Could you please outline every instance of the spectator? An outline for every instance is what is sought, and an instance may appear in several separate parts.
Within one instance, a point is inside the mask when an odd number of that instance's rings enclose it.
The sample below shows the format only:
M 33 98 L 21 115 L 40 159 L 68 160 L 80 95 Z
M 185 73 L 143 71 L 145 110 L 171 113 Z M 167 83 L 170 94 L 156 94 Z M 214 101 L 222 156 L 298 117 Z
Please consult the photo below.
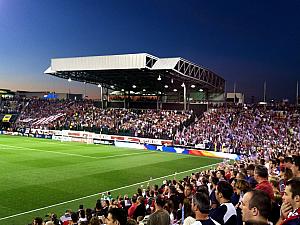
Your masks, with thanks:
M 106 221 L 106 225 L 126 225 L 127 221 L 126 214 L 124 210 L 122 209 L 116 208 L 112 208 L 108 211 L 108 215 Z
M 98 217 L 95 216 L 91 218 L 88 225 L 101 225 L 101 223 Z
M 69 221 L 69 225 L 78 225 L 78 219 L 79 221 L 78 214 L 74 212 L 71 214 L 71 221 Z
M 36 217 L 33 221 L 33 223 L 31 224 L 36 225 L 43 225 L 43 219 L 39 217 Z
M 247 192 L 251 190 L 250 185 L 246 180 L 237 180 L 234 187 L 235 187 L 237 195 L 239 196 L 239 201 L 240 203 L 243 197 Z
M 134 219 L 136 220 L 138 216 L 142 216 L 144 217 L 146 213 L 145 200 L 145 198 L 141 196 L 140 195 L 137 199 L 137 206 L 135 210 L 134 209 L 133 218 Z
M 293 159 L 293 164 L 291 168 L 292 168 L 293 173 L 293 177 L 300 177 L 300 156 L 294 156 Z
M 219 180 L 220 181 L 225 181 L 225 171 L 223 170 L 218 170 L 216 174 L 216 176 Z
M 164 209 L 163 208 L 166 202 L 165 201 L 163 196 L 162 195 L 158 195 L 155 200 L 155 212 L 150 215 L 148 220 L 147 225 L 169 225 L 170 223 L 170 216 L 168 212 Z
M 184 193 L 185 197 L 186 198 L 190 200 L 191 201 L 193 194 L 193 186 L 190 184 L 186 184 L 188 185 L 185 185 Z
M 291 169 L 293 164 L 293 158 L 291 157 L 285 157 L 284 161 L 285 163 L 285 168 L 287 168 Z
M 209 196 L 211 204 L 211 208 L 214 209 L 218 207 L 219 203 L 217 199 L 216 198 L 215 192 L 217 185 L 219 181 L 220 180 L 216 177 L 210 176 L 210 181 L 212 182 L 210 182 L 212 186 L 211 192 Z
M 101 201 L 101 205 L 102 209 L 101 207 L 101 213 L 100 214 L 106 217 L 107 217 L 109 208 L 109 200 L 103 200 Z
M 135 211 L 138 204 L 137 203 L 137 197 L 134 195 L 131 200 L 132 204 L 128 210 L 128 216 L 129 218 L 133 218 L 134 212 Z
M 277 225 L 299 225 L 300 223 L 300 178 L 293 178 L 287 182 L 283 198 L 283 203 L 281 209 L 281 216 L 277 223 Z
M 237 223 L 237 215 L 236 210 L 232 203 L 230 201 L 231 197 L 233 194 L 233 189 L 231 185 L 228 182 L 224 181 L 219 181 L 219 182 L 216 189 L 216 198 L 220 204 L 220 206 L 210 214 L 211 218 L 216 221 L 222 225 L 236 225 Z
M 268 170 L 265 166 L 261 165 L 257 165 L 255 168 L 254 175 L 255 180 L 258 182 L 257 186 L 254 188 L 257 190 L 261 190 L 268 194 L 271 199 L 273 200 L 274 198 L 274 194 L 272 186 L 268 180 Z
M 244 196 L 241 203 L 240 207 L 242 211 L 242 221 L 247 222 L 245 223 L 251 222 L 251 223 L 268 224 L 268 219 L 269 215 L 271 212 L 271 201 L 270 197 L 260 190 L 252 190 L 254 191 L 247 192 Z
M 71 221 L 71 215 L 72 211 L 70 209 L 66 210 L 66 211 L 64 215 L 60 217 L 60 220 L 64 225 L 69 223 L 67 222 L 70 221 Z
M 200 193 L 195 193 L 195 194 L 192 199 L 192 208 L 195 213 L 195 219 L 196 221 L 191 225 L 218 225 L 218 223 L 211 218 L 209 217 L 210 205 L 209 196 L 205 193 L 198 192 Z
M 254 177 L 254 172 L 255 168 L 254 164 L 250 164 L 249 166 L 248 164 L 247 171 L 248 176 L 247 181 L 249 182 L 250 186 L 252 189 L 256 187 L 257 183 L 257 182 Z

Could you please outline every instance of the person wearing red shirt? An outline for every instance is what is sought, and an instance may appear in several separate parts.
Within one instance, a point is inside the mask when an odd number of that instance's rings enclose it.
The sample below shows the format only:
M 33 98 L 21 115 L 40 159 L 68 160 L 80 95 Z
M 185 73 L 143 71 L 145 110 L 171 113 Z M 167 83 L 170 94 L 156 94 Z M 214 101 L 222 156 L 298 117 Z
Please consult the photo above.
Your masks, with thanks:
M 268 194 L 271 199 L 274 200 L 274 194 L 273 189 L 271 184 L 268 180 L 268 170 L 265 166 L 261 165 L 257 165 L 255 168 L 254 173 L 254 177 L 255 179 L 258 183 L 255 188 L 257 190 L 261 190 Z
M 134 196 L 132 198 L 132 204 L 130 208 L 128 210 L 128 216 L 129 218 L 133 218 L 134 213 L 138 204 L 137 203 L 137 198 L 138 197 Z

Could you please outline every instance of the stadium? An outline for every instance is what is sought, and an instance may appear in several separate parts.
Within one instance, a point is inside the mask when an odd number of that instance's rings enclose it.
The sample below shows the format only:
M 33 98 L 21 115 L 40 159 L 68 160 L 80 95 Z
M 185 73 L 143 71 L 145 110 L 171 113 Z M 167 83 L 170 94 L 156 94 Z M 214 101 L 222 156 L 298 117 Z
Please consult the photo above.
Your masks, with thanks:
M 51 64 L 45 72 L 46 76 L 54 76 L 67 80 L 93 84 L 99 87 L 99 99 L 92 100 L 78 94 L 66 93 L 60 96 L 56 93 L 39 93 L 2 91 L 0 103 L 0 126 L 1 182 L 0 191 L 1 201 L 0 224 L 29 224 L 33 219 L 33 224 L 93 224 L 108 224 L 112 220 L 118 224 L 182 224 L 208 216 L 216 224 L 241 224 L 245 219 L 245 209 L 239 205 L 250 195 L 255 199 L 263 197 L 264 205 L 271 205 L 266 209 L 260 207 L 261 202 L 251 202 L 263 215 L 248 217 L 252 220 L 259 220 L 262 224 L 284 222 L 290 218 L 279 217 L 280 206 L 285 203 L 285 186 L 299 197 L 300 155 L 300 125 L 299 106 L 285 104 L 249 105 L 225 101 L 225 79 L 205 68 L 182 58 L 159 58 L 148 53 L 51 59 Z M 222 212 L 224 206 L 233 208 L 230 214 Z M 206 210 L 197 211 L 197 207 L 206 207 Z M 155 218 L 158 211 L 162 214 Z

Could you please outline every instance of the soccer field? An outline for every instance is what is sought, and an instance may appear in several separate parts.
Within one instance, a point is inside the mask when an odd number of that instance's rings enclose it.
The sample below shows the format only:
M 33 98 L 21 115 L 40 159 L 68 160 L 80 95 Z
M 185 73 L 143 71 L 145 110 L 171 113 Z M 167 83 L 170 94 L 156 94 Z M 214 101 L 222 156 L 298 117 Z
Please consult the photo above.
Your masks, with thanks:
M 55 212 L 60 216 L 68 207 L 77 211 L 79 204 L 83 204 L 85 208 L 94 208 L 96 200 L 100 198 L 99 192 L 111 191 L 114 198 L 119 194 L 132 193 L 139 187 L 148 183 L 151 176 L 150 184 L 160 184 L 165 177 L 173 179 L 175 171 L 178 179 L 190 174 L 191 172 L 210 168 L 205 166 L 211 165 L 222 161 L 217 159 L 169 153 L 121 148 L 103 145 L 90 145 L 77 143 L 61 142 L 51 140 L 9 136 L 0 135 L 0 225 L 21 225 L 30 223 L 33 217 L 39 216 L 43 217 L 50 212 Z

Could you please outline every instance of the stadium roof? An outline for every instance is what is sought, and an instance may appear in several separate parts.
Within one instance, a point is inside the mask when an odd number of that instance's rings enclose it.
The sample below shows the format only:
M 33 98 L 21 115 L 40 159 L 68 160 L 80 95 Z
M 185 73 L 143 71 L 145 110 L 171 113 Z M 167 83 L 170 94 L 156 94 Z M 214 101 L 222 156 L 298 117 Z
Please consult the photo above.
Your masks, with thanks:
M 180 90 L 183 82 L 187 87 L 192 85 L 193 88 L 202 89 L 208 92 L 224 92 L 225 80 L 213 72 L 201 66 L 195 64 L 185 59 L 179 57 L 175 58 L 161 58 L 145 53 L 137 54 L 114 55 L 102 56 L 95 56 L 51 59 L 51 65 L 44 73 L 59 77 L 98 85 L 99 83 L 104 87 L 116 90 L 129 90 L 153 92 L 158 91 L 166 92 L 174 89 Z

